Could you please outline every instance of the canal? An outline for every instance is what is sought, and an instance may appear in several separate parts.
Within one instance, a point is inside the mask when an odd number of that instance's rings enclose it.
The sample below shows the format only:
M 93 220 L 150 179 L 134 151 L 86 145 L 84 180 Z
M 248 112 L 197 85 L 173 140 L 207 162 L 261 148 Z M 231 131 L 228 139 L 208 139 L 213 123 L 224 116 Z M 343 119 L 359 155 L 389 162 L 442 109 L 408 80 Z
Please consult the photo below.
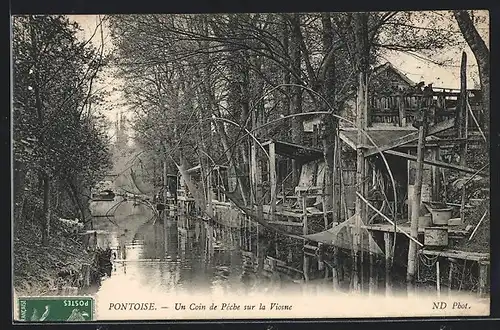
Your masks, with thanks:
M 245 262 L 242 255 L 240 231 L 233 228 L 214 227 L 198 219 L 192 219 L 195 229 L 187 230 L 181 227 L 182 222 L 174 212 L 165 216 L 157 217 L 148 205 L 136 202 L 119 200 L 108 204 L 114 209 L 114 216 L 104 217 L 94 217 L 94 228 L 99 232 L 98 245 L 104 248 L 109 247 L 113 252 L 113 269 L 110 277 L 104 278 L 96 296 L 112 296 L 125 288 L 130 292 L 152 292 L 169 296 L 186 295 L 218 295 L 223 294 L 240 295 L 271 293 L 284 289 L 291 290 L 299 288 L 298 284 L 260 279 L 245 267 Z
M 347 303 L 345 299 L 356 299 L 356 295 L 351 297 L 346 290 L 338 290 L 332 286 L 332 278 L 316 278 L 307 282 L 290 280 L 282 276 L 275 277 L 258 275 L 248 264 L 248 247 L 244 246 L 244 234 L 241 230 L 208 223 L 199 219 L 190 219 L 193 225 L 190 230 L 183 229 L 186 220 L 173 213 L 158 218 L 150 206 L 132 201 L 115 201 L 108 204 L 119 203 L 114 209 L 114 217 L 94 217 L 94 227 L 98 232 L 98 245 L 112 250 L 114 258 L 111 275 L 103 278 L 101 284 L 93 294 L 96 305 L 96 318 L 102 320 L 147 319 L 205 319 L 212 315 L 216 317 L 243 318 L 270 315 L 277 317 L 326 317 L 331 314 L 359 316 L 388 316 L 402 312 L 398 310 L 390 312 L 386 308 L 376 309 L 377 304 L 385 302 L 383 295 L 376 297 L 372 307 L 360 309 L 356 307 L 360 300 Z M 200 312 L 190 307 L 208 308 L 213 303 L 230 305 L 235 303 L 259 305 L 262 300 L 269 306 L 273 304 L 295 306 L 293 311 L 266 314 L 258 309 L 250 314 L 243 311 L 219 314 L 209 310 Z M 419 315 L 428 315 L 429 311 L 423 307 L 431 304 L 436 298 L 435 294 L 422 292 L 418 299 L 427 299 L 425 304 L 414 302 L 411 308 Z M 155 303 L 158 309 L 149 311 L 115 310 L 111 306 L 138 306 L 142 303 Z M 487 301 L 479 301 L 468 295 L 469 300 L 475 302 L 474 308 L 487 309 Z M 325 302 L 314 308 L 305 307 L 304 302 L 318 299 Z M 183 303 L 187 310 L 177 310 Z M 399 299 L 400 295 L 393 292 L 394 299 Z M 397 306 L 405 306 L 402 300 Z M 329 306 L 337 306 L 332 311 Z M 423 310 L 416 311 L 417 306 Z

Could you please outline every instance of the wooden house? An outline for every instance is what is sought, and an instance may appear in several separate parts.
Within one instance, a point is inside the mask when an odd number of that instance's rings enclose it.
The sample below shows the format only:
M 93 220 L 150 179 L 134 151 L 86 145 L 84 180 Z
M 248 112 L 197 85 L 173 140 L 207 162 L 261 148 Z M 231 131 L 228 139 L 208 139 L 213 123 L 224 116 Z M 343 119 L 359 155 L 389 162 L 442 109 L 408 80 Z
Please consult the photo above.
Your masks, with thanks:
M 212 218 L 209 221 L 218 222 L 231 227 L 237 227 L 241 226 L 242 214 L 231 203 L 227 198 L 225 192 L 234 190 L 236 186 L 236 178 L 228 166 L 220 165 L 211 166 L 204 168 L 200 165 L 189 168 L 186 172 L 189 177 L 190 183 L 194 185 L 200 195 L 198 198 L 204 201 L 197 201 L 194 195 L 189 189 L 186 179 L 179 173 L 178 177 L 177 202 L 179 214 L 192 216 L 196 216 L 202 219 Z M 202 214 L 200 206 L 196 207 L 196 202 L 201 202 L 205 203 L 206 209 L 205 214 Z M 188 229 L 192 229 L 190 224 Z M 189 217 L 183 217 L 184 220 Z
M 269 141 L 262 143 L 269 155 L 269 186 L 270 196 L 264 208 L 264 217 L 270 224 L 300 228 L 306 237 L 311 237 L 311 242 L 304 244 L 304 251 L 312 249 L 318 251 L 319 247 L 309 234 L 313 232 L 323 235 L 332 224 L 353 218 L 357 193 L 361 191 L 366 217 L 361 220 L 361 226 L 370 233 L 375 244 L 384 248 L 386 256 L 386 276 L 390 273 L 388 263 L 395 257 L 392 245 L 396 237 L 400 237 L 397 250 L 403 260 L 408 256 L 408 243 L 411 238 L 410 221 L 414 212 L 419 212 L 418 243 L 424 247 L 424 235 L 433 222 L 424 225 L 423 220 L 436 203 L 454 209 L 455 217 L 463 212 L 464 204 L 446 200 L 443 195 L 443 186 L 448 182 L 444 175 L 445 169 L 471 175 L 487 175 L 485 171 L 468 167 L 462 161 L 458 163 L 449 156 L 456 154 L 457 144 L 461 150 L 485 139 L 481 128 L 485 119 L 481 110 L 481 96 L 478 90 L 458 90 L 435 88 L 422 82 L 414 83 L 389 63 L 375 69 L 370 79 L 368 100 L 367 127 L 361 137 L 358 128 L 341 121 L 338 133 L 334 170 L 334 189 L 333 196 L 326 194 L 323 176 L 319 182 L 315 180 L 322 175 L 323 151 L 318 148 L 319 142 L 318 134 L 322 125 L 321 116 L 312 115 L 303 122 L 306 139 L 303 146 L 277 141 Z M 414 194 L 419 128 L 426 117 L 426 127 L 423 162 L 421 202 L 418 210 L 412 210 Z M 283 174 L 277 156 L 292 158 L 299 162 L 302 170 L 298 186 L 288 195 L 283 187 Z M 453 260 L 452 254 L 462 261 L 473 261 L 480 264 L 477 272 L 483 285 L 489 255 L 453 250 L 449 246 L 440 252 Z M 459 221 L 446 227 L 451 240 L 462 240 L 472 234 L 470 226 L 466 226 L 463 217 Z M 366 167 L 361 183 L 357 175 L 356 157 L 358 150 L 363 150 Z M 341 116 L 355 122 L 355 99 L 342 110 Z M 320 207 L 328 197 L 334 200 L 333 207 L 330 211 Z M 437 253 L 432 249 L 418 249 L 422 255 L 433 256 Z M 304 257 L 304 275 L 308 272 L 310 262 L 306 262 L 306 253 Z M 321 223 L 320 218 L 324 218 L 324 225 L 311 229 L 311 223 Z M 308 256 L 314 258 L 319 256 L 314 251 Z M 286 200 L 294 200 L 289 205 Z M 483 286 L 479 291 L 484 292 Z

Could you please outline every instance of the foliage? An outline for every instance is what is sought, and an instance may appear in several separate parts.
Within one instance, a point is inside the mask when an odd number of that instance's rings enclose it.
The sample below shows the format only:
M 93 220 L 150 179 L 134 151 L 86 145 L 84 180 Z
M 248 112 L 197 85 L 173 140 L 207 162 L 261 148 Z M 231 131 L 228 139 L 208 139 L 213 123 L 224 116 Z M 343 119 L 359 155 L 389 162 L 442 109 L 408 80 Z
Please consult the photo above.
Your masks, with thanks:
M 106 62 L 101 49 L 96 49 L 90 42 L 79 40 L 77 36 L 80 27 L 64 16 L 31 15 L 33 16 L 14 16 L 12 22 L 13 97 L 13 129 L 15 173 L 14 182 L 16 209 L 16 220 L 28 216 L 29 208 L 25 207 L 26 201 L 32 199 L 41 200 L 41 205 L 32 207 L 43 209 L 38 221 L 49 230 L 51 207 L 53 211 L 69 213 L 67 209 L 59 207 L 70 208 L 74 216 L 78 214 L 82 221 L 85 215 L 84 208 L 85 193 L 99 178 L 103 171 L 109 164 L 107 138 L 101 115 L 94 110 L 102 105 L 102 95 L 94 91 L 92 84 Z M 45 187 L 42 182 L 48 183 Z
M 169 171 L 176 171 L 175 165 L 182 156 L 193 166 L 201 162 L 239 166 L 240 177 L 249 172 L 249 147 L 252 141 L 247 135 L 244 139 L 242 126 L 252 131 L 261 141 L 271 138 L 303 144 L 302 119 L 284 120 L 279 118 L 292 114 L 329 109 L 325 100 L 341 115 L 346 102 L 354 99 L 357 88 L 357 71 L 360 58 L 366 59 L 368 69 L 376 64 L 386 49 L 408 52 L 435 52 L 464 41 L 456 37 L 458 32 L 438 28 L 450 23 L 449 17 L 443 17 L 438 13 L 375 12 L 362 14 L 367 18 L 366 44 L 359 48 L 359 38 L 355 35 L 357 20 L 356 13 L 314 13 L 300 14 L 278 13 L 182 15 L 112 15 L 108 17 L 114 42 L 117 47 L 115 58 L 120 74 L 125 80 L 124 92 L 134 110 L 136 139 L 145 149 L 169 164 Z M 235 124 L 213 122 L 212 117 L 222 118 Z M 266 122 L 266 128 L 258 128 Z

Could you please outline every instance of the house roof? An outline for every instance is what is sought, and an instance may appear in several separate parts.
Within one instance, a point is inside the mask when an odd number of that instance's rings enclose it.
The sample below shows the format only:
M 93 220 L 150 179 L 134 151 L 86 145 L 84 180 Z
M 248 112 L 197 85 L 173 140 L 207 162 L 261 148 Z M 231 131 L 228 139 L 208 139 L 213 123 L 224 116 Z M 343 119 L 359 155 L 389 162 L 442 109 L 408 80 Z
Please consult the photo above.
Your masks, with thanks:
M 415 85 L 416 83 L 410 79 L 403 73 L 399 70 L 392 64 L 389 61 L 384 64 L 374 68 L 373 73 L 375 76 L 380 74 L 390 69 L 392 69 L 400 78 L 411 86 Z
M 323 156 L 323 151 L 318 149 L 304 146 L 282 141 L 270 140 L 261 144 L 269 152 L 269 145 L 273 142 L 275 146 L 275 150 L 276 154 L 289 158 L 294 159 L 298 159 L 306 161 L 310 161 L 322 158 Z
M 415 133 L 417 130 L 416 128 L 408 127 L 399 128 L 398 126 L 394 128 L 381 129 L 379 128 L 374 129 L 372 128 L 368 128 L 367 132 L 370 137 L 377 146 L 380 147 L 389 143 L 394 140 L 398 139 L 404 136 Z M 340 129 L 339 137 L 345 142 L 353 149 L 357 149 L 358 143 L 358 133 L 357 129 L 349 128 Z M 428 136 L 425 140 L 430 142 L 440 138 L 432 136 Z M 372 143 L 369 139 L 367 142 L 368 146 L 372 146 Z M 400 146 L 402 147 L 410 146 L 411 142 L 407 145 Z
M 417 57 L 408 53 L 392 51 L 385 51 L 381 56 L 385 61 L 390 62 L 392 67 L 397 69 L 398 71 L 409 79 L 418 82 L 423 81 L 427 84 L 432 83 L 434 88 L 460 89 L 460 61 L 462 49 L 446 52 L 438 56 L 440 58 L 449 58 L 453 60 L 453 64 L 445 64 L 441 65 L 432 60 L 425 60 L 424 57 Z M 473 53 L 468 49 L 463 50 L 467 53 L 467 89 L 479 89 L 479 79 L 477 65 Z

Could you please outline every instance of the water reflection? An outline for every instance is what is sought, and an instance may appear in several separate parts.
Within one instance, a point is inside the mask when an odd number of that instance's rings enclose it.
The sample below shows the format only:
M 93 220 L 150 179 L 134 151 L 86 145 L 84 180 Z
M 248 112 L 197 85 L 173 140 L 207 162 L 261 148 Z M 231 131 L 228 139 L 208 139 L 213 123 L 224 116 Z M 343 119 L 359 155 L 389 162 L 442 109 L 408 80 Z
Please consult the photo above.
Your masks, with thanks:
M 142 290 L 177 294 L 234 293 L 240 291 L 245 284 L 241 279 L 242 269 L 242 262 L 235 233 L 221 228 L 214 229 L 209 223 L 172 218 L 160 219 L 153 217 L 150 209 L 131 206 L 124 202 L 119 208 L 127 208 L 130 214 L 120 210 L 112 219 L 102 218 L 95 218 L 94 228 L 108 232 L 106 245 L 112 249 L 115 257 L 114 268 L 111 277 L 104 280 L 98 293 L 105 294 L 108 289 L 110 295 L 120 282 L 123 289 L 134 287 Z
M 108 232 L 106 244 L 113 250 L 115 256 L 114 267 L 111 277 L 104 280 L 98 294 L 113 295 L 114 290 L 138 290 L 142 292 L 150 292 L 168 294 L 213 294 L 250 295 L 264 293 L 274 294 L 280 291 L 301 291 L 305 287 L 276 274 L 266 277 L 256 276 L 257 266 L 257 238 L 244 234 L 254 232 L 256 228 L 231 228 L 200 220 L 175 217 L 157 218 L 149 208 L 142 205 L 134 205 L 130 202 L 124 202 L 116 209 L 115 216 L 111 219 L 101 217 L 95 219 L 94 228 Z M 324 284 L 331 289 L 331 283 Z M 255 252 L 249 254 L 249 250 Z

